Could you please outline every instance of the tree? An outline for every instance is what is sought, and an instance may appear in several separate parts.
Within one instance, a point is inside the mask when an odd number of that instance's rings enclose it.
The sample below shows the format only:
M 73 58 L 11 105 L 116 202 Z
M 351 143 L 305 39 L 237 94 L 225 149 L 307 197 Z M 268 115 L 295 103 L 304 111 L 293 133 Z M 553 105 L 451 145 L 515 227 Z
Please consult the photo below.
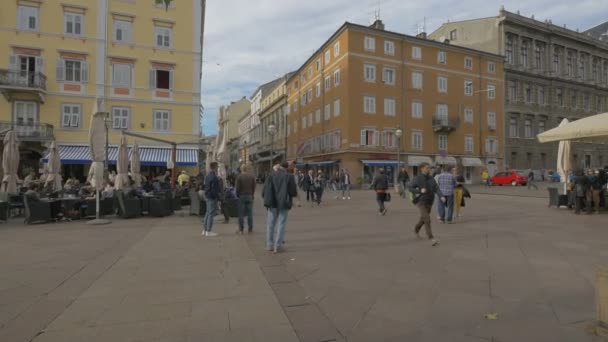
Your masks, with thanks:
M 166 9 L 167 11 L 170 4 L 173 0 L 155 0 L 156 4 L 164 4 Z

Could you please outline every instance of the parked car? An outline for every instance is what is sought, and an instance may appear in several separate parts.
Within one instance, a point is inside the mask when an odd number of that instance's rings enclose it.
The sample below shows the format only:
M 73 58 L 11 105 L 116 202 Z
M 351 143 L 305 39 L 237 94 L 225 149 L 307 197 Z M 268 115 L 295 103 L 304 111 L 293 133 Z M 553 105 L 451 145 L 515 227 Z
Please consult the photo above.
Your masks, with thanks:
M 519 173 L 516 171 L 511 171 L 507 172 L 499 172 L 494 176 L 490 178 L 492 185 L 510 185 L 514 186 L 521 185 L 527 185 L 528 177 Z

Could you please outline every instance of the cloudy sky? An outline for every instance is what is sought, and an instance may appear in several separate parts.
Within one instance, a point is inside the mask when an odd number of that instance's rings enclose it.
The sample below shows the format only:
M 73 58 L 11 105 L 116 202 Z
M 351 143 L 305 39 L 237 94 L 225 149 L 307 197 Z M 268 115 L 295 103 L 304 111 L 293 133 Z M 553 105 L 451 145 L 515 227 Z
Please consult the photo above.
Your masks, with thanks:
M 426 32 L 432 32 L 444 22 L 484 17 L 496 16 L 502 4 L 507 4 L 505 9 L 528 16 L 534 15 L 537 20 L 551 19 L 556 26 L 566 24 L 568 28 L 587 29 L 608 20 L 608 0 L 427 0 L 421 1 L 405 0 L 208 0 L 207 5 L 203 67 L 202 96 L 204 108 L 203 131 L 206 135 L 215 134 L 218 107 L 245 96 L 249 97 L 258 86 L 299 67 L 336 30 L 346 21 L 361 24 L 370 24 L 375 10 L 380 9 L 380 16 L 388 30 L 416 35 L 417 27 L 422 26 L 426 17 Z

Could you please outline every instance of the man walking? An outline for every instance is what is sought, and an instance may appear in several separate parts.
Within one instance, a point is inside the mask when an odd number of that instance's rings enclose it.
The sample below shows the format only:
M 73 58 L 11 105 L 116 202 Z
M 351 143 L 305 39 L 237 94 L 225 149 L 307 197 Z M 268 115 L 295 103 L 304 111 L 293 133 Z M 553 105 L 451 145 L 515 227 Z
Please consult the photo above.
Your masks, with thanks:
M 315 181 L 314 172 L 311 168 L 310 170 L 309 168 L 308 173 L 304 178 L 303 183 L 304 190 L 305 190 L 307 194 L 306 198 L 307 202 L 311 200 L 314 206 L 315 198 L 315 190 L 314 183 Z
M 419 232 L 424 224 L 428 238 L 431 242 L 432 246 L 436 246 L 438 243 L 434 238 L 431 227 L 431 220 L 430 215 L 435 195 L 436 194 L 440 196 L 443 202 L 445 199 L 442 195 L 436 182 L 430 174 L 430 165 L 427 163 L 421 163 L 419 167 L 420 172 L 410 184 L 410 190 L 414 195 L 413 203 L 418 207 L 420 214 L 420 218 L 415 227 L 415 233 L 418 238 L 419 236 Z
M 217 233 L 213 232 L 212 231 L 213 222 L 217 212 L 218 200 L 223 189 L 221 189 L 221 184 L 217 174 L 218 163 L 213 161 L 210 165 L 210 169 L 205 178 L 206 213 L 204 219 L 203 226 L 204 224 L 204 229 L 201 235 L 209 237 L 217 236 Z
M 342 189 L 342 199 L 344 200 L 348 198 L 348 200 L 352 200 L 351 199 L 350 189 L 352 182 L 350 174 L 347 169 L 343 169 L 341 174 L 340 177 L 340 181 Z
M 268 251 L 272 251 L 277 254 L 282 248 L 285 234 L 285 227 L 288 213 L 292 206 L 293 198 L 297 196 L 297 189 L 294 177 L 287 172 L 288 165 L 285 161 L 281 166 L 268 177 L 265 183 L 263 192 L 264 204 L 268 211 L 267 216 L 266 246 Z
M 405 167 L 402 167 L 398 175 L 398 179 L 399 193 L 403 199 L 404 198 L 405 198 L 406 193 L 405 192 L 407 184 L 410 180 L 409 175 Z
M 379 212 L 384 216 L 388 210 L 385 207 L 385 203 L 387 200 L 387 195 L 389 184 L 388 177 L 386 176 L 383 168 L 379 168 L 379 174 L 375 178 L 372 183 L 371 187 L 376 193 L 376 197 L 379 208 Z
M 451 170 L 445 166 L 441 174 L 437 176 L 437 181 L 440 192 L 446 200 L 441 203 L 438 203 L 438 213 L 440 217 L 440 223 L 446 223 L 451 224 L 452 222 L 454 206 L 454 190 L 456 186 L 456 178 L 452 175 Z
M 534 173 L 531 168 L 530 170 L 529 168 L 528 173 L 528 180 L 527 189 L 530 190 L 532 186 L 533 187 L 537 190 L 538 190 L 538 188 L 534 181 Z
M 242 235 L 244 231 L 244 217 L 247 216 L 248 229 L 248 233 L 252 233 L 253 225 L 253 200 L 255 192 L 256 183 L 255 178 L 251 172 L 251 165 L 244 165 L 242 168 L 242 173 L 237 176 L 236 181 L 236 191 L 239 203 L 238 211 L 239 217 L 239 229 L 236 233 Z

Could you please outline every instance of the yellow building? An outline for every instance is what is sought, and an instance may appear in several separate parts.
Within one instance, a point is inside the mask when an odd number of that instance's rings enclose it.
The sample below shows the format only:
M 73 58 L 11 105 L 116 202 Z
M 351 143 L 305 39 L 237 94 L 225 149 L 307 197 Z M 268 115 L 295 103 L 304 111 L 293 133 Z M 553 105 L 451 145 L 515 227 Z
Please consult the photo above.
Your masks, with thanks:
M 15 0 L 0 3 L 0 48 L 4 55 L 0 60 L 0 90 L 4 96 L 0 101 L 0 128 L 5 129 L 14 127 L 22 143 L 22 166 L 37 167 L 49 142 L 54 139 L 58 143 L 65 174 L 85 175 L 90 163 L 88 151 L 88 130 L 95 102 L 99 103 L 100 111 L 108 112 L 110 163 L 116 159 L 116 146 L 123 130 L 179 143 L 177 168 L 197 166 L 198 160 L 197 142 L 200 136 L 200 86 L 205 0 L 173 1 L 168 9 L 152 0 Z M 142 150 L 142 161 L 144 172 L 158 172 L 170 158 L 169 146 L 137 138 Z M 128 138 L 131 145 L 136 138 Z
M 386 168 L 391 178 L 399 160 L 409 168 L 410 175 L 416 174 L 419 163 L 460 166 L 468 182 L 476 181 L 483 168 L 501 169 L 503 161 L 503 58 L 497 55 L 426 39 L 424 33 L 417 37 L 386 31 L 380 20 L 368 27 L 345 22 L 298 70 L 287 82 L 288 94 L 288 154 L 290 159 L 297 159 L 301 167 L 321 168 L 333 173 L 345 167 L 358 183 L 369 183 L 380 166 Z M 398 139 L 398 131 L 402 131 L 402 137 Z

